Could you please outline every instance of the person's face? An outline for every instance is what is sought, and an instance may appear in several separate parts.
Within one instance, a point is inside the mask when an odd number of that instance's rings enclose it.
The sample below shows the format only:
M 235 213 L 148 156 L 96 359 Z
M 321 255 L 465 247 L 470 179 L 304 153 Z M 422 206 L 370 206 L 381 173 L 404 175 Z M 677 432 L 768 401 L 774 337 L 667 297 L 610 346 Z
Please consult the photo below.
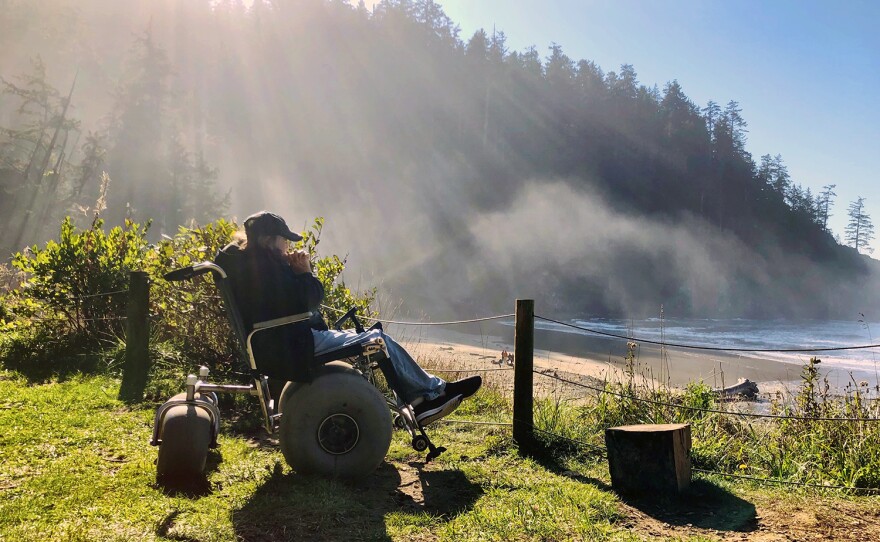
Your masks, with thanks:
M 279 236 L 274 236 L 273 243 L 273 247 L 276 252 L 283 254 L 288 252 L 289 248 L 289 242 L 286 238 Z

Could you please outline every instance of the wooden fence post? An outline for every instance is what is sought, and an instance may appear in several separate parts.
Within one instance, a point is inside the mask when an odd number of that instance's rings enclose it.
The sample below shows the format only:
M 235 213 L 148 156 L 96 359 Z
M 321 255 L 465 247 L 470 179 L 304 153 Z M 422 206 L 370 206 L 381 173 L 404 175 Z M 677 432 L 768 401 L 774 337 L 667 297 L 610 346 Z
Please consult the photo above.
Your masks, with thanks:
M 126 330 L 126 356 L 119 396 L 120 400 L 128 402 L 138 402 L 142 400 L 147 381 L 150 368 L 149 351 L 149 290 L 148 273 L 141 271 L 131 271 L 128 295 Z
M 522 451 L 529 452 L 533 444 L 533 367 L 534 345 L 534 300 L 525 300 L 517 299 L 516 304 L 515 320 L 514 375 L 513 419 L 513 438 L 519 445 Z

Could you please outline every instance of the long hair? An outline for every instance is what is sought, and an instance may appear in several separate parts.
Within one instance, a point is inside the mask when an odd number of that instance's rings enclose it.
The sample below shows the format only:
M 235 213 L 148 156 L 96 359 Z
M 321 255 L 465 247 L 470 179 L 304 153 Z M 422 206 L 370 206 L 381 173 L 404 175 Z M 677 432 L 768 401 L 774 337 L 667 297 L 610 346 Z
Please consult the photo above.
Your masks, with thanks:
M 248 239 L 245 230 L 241 229 L 232 234 L 232 243 L 238 246 L 240 250 L 263 250 L 272 253 L 278 252 L 273 244 L 275 236 L 258 236 L 253 243 L 248 244 Z
M 233 232 L 231 242 L 237 246 L 242 250 L 247 249 L 248 245 L 246 232 L 242 229 Z

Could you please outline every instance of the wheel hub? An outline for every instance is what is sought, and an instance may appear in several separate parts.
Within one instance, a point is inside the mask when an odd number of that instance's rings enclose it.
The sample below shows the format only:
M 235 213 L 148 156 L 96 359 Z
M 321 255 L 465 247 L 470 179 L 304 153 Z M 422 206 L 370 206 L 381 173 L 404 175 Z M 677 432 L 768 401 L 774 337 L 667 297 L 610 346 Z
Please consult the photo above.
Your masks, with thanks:
M 351 416 L 341 413 L 337 413 L 329 416 L 323 420 L 319 427 L 317 436 L 319 444 L 326 452 L 335 455 L 341 455 L 349 452 L 357 445 L 359 438 L 359 428 L 357 423 Z

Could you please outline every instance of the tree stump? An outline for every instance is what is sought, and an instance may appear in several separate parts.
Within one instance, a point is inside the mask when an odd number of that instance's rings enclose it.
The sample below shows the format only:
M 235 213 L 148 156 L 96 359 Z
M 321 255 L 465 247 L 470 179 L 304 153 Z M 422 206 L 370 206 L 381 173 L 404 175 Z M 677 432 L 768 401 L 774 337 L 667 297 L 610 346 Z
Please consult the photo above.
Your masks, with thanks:
M 691 446 L 690 424 L 644 424 L 606 428 L 605 436 L 612 486 L 616 492 L 633 494 L 655 492 L 678 494 L 689 486 L 691 479 L 691 467 L 689 454 Z

